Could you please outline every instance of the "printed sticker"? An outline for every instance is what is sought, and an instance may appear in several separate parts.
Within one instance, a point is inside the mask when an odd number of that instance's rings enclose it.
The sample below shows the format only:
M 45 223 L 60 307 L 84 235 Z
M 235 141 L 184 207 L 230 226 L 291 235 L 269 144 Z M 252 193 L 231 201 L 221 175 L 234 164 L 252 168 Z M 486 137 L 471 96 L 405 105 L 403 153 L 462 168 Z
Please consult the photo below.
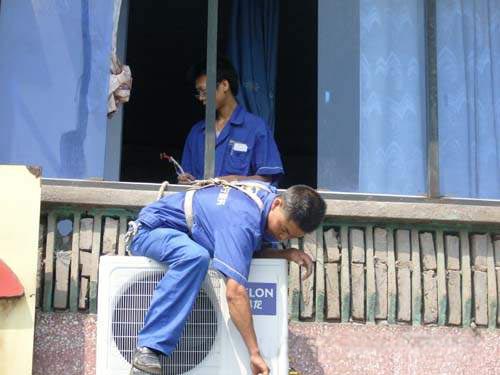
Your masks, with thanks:
M 249 283 L 247 288 L 253 314 L 256 315 L 276 315 L 276 304 L 277 298 L 276 294 L 277 290 L 275 283 Z

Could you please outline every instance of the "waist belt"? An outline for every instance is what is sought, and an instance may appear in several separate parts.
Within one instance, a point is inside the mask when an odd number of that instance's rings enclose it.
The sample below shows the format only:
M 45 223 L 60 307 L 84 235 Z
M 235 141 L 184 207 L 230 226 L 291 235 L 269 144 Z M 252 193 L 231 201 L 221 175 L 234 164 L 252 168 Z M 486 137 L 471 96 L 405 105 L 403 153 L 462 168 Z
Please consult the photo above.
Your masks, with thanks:
M 257 191 L 262 189 L 271 192 L 271 189 L 262 184 L 251 182 L 227 182 L 227 181 L 215 178 L 216 179 L 203 180 L 197 181 L 193 187 L 186 192 L 184 202 L 184 211 L 189 232 L 191 232 L 194 218 L 193 209 L 193 201 L 194 195 L 198 190 L 215 186 L 225 186 L 229 188 L 236 189 L 242 192 L 247 196 L 258 206 L 260 211 L 264 209 L 264 204 L 257 194 Z

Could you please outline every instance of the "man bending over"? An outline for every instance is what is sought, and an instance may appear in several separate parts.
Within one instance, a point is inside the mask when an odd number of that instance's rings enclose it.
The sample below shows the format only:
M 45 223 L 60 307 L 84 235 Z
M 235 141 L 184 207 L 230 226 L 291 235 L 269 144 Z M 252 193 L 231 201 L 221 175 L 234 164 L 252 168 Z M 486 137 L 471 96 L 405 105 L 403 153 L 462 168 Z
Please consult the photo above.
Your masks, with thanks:
M 326 207 L 325 202 L 315 190 L 305 185 L 294 185 L 279 195 L 272 186 L 262 182 L 230 183 L 215 179 L 215 182 L 199 189 L 167 196 L 145 207 L 140 213 L 137 221 L 132 223 L 133 235 L 130 245 L 131 254 L 151 258 L 167 266 L 168 270 L 156 288 L 142 329 L 138 336 L 138 345 L 133 358 L 132 374 L 161 374 L 159 354 L 169 355 L 174 351 L 212 260 L 211 266 L 226 276 L 226 295 L 231 319 L 240 333 L 247 347 L 250 357 L 250 366 L 254 375 L 269 375 L 269 369 L 261 354 L 254 329 L 249 298 L 246 289 L 251 261 L 255 251 L 264 257 L 284 258 L 312 270 L 312 260 L 308 255 L 296 249 L 277 250 L 271 249 L 260 250 L 263 243 L 273 243 L 299 237 L 316 229 L 323 220 Z

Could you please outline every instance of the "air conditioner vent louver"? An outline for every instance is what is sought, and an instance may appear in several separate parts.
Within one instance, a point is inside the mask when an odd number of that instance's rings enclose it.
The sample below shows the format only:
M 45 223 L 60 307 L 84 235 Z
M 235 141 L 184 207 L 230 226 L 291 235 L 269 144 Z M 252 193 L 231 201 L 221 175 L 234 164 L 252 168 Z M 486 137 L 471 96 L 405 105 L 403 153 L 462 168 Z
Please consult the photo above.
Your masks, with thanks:
M 172 355 L 168 357 L 162 356 L 162 375 L 178 375 L 183 374 L 199 365 L 211 351 L 217 336 L 217 321 L 219 312 L 217 305 L 218 285 L 215 274 L 211 275 L 211 271 L 206 279 L 196 300 L 195 305 L 184 329 L 181 340 Z M 138 273 L 131 278 L 114 298 L 112 320 L 111 324 L 112 330 L 112 337 L 121 355 L 130 363 L 136 343 L 138 333 L 141 328 L 155 288 L 157 284 L 162 278 L 165 272 L 161 270 L 149 270 Z

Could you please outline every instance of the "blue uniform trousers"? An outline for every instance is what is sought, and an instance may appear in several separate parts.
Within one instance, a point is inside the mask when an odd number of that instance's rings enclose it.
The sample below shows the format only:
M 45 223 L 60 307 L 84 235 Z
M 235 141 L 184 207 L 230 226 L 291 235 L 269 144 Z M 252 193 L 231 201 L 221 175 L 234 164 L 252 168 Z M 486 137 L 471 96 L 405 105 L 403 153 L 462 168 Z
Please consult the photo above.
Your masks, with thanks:
M 167 266 L 168 270 L 156 288 L 148 311 L 145 318 L 144 325 L 138 336 L 138 346 L 144 346 L 161 352 L 167 355 L 171 354 L 175 348 L 181 336 L 184 325 L 191 311 L 209 267 L 210 259 L 210 252 L 195 242 L 185 233 L 174 229 L 166 228 L 150 229 L 146 226 L 142 226 L 134 237 L 130 247 L 133 255 L 149 257 Z

